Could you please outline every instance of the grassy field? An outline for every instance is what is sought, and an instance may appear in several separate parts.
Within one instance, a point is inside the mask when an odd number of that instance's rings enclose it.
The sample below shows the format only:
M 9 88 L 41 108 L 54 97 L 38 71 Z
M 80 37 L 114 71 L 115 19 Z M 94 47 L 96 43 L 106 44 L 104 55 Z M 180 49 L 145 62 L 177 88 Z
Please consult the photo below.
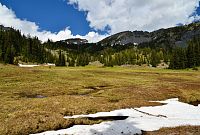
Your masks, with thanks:
M 101 121 L 90 121 L 86 119 L 74 120 L 66 120 L 62 117 L 68 115 L 95 113 L 101 111 L 110 111 L 116 109 L 145 106 L 158 105 L 155 103 L 149 103 L 150 100 L 160 100 L 177 97 L 182 101 L 190 103 L 189 102 L 200 100 L 200 71 L 184 70 L 180 71 L 176 71 L 164 69 L 136 68 L 124 68 L 120 67 L 108 68 L 86 67 L 73 68 L 61 67 L 54 67 L 50 68 L 46 67 L 28 68 L 21 68 L 9 65 L 0 65 L 0 134 L 18 135 L 41 132 L 43 131 L 60 129 L 69 127 L 75 124 L 88 124 L 97 123 Z M 175 129 L 163 129 L 159 132 L 173 132 Z M 185 131 L 188 128 L 180 127 L 178 129 Z M 199 127 L 194 127 L 194 129 L 199 129 Z M 148 135 L 152 133 L 144 133 Z

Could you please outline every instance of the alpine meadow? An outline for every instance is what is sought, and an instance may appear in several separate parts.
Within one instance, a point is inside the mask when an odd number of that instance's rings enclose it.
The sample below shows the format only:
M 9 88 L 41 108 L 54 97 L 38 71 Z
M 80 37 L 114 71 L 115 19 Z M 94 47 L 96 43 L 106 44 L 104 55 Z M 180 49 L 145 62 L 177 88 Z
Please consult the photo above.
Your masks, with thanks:
M 41 2 L 32 0 L 28 1 L 22 0 L 10 1 L 0 0 L 0 135 L 119 135 L 200 135 L 200 129 L 200 17 L 199 0 L 188 1 L 184 0 L 162 0 L 158 1 L 154 0 L 96 0 L 92 1 L 82 0 L 55 0 L 50 2 L 46 0 Z

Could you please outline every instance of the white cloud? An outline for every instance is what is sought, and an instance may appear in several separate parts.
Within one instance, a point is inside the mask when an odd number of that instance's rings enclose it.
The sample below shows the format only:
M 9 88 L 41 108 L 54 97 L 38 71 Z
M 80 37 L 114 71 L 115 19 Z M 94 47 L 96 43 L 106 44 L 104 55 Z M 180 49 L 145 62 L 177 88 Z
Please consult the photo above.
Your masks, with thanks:
M 143 30 L 152 31 L 161 28 L 166 28 L 174 26 L 181 23 L 183 24 L 187 24 L 197 19 L 200 19 L 198 15 L 191 16 L 191 14 L 195 14 L 196 9 L 199 5 L 199 0 L 69 0 L 67 4 L 75 4 L 80 11 L 87 11 L 87 19 L 90 23 L 90 27 L 91 27 L 97 30 L 104 30 L 107 25 L 111 28 L 111 34 L 127 30 Z
M 90 32 L 86 35 L 85 36 L 77 35 L 73 35 L 71 31 L 70 31 L 68 26 L 65 30 L 63 30 L 57 33 L 53 33 L 49 31 L 40 31 L 40 29 L 38 25 L 36 25 L 36 23 L 25 20 L 22 20 L 16 17 L 15 13 L 10 9 L 8 9 L 4 4 L 3 6 L 0 2 L 0 25 L 4 25 L 6 27 L 12 27 L 19 30 L 24 34 L 26 35 L 37 36 L 40 40 L 45 41 L 46 41 L 49 39 L 56 41 L 62 40 L 70 38 L 82 38 L 86 39 L 90 42 L 96 42 L 106 37 L 106 35 L 99 35 L 99 34 L 94 32 Z
M 94 28 L 96 30 L 104 30 L 108 25 L 110 28 L 110 34 L 112 34 L 123 31 L 128 30 L 143 30 L 152 31 L 161 28 L 166 28 L 174 26 L 181 23 L 186 24 L 190 23 L 195 20 L 200 19 L 200 16 L 196 15 L 195 13 L 196 9 L 199 5 L 199 0 L 68 0 L 68 3 L 77 5 L 79 10 L 83 11 L 87 11 L 87 19 L 90 23 L 90 27 Z M 45 41 L 49 38 L 55 41 L 63 40 L 70 38 L 85 38 L 91 42 L 95 42 L 100 40 L 106 37 L 108 35 L 100 35 L 96 32 L 89 32 L 86 36 L 77 35 L 73 35 L 69 28 L 69 27 L 57 33 L 53 33 L 49 31 L 41 31 L 39 27 L 36 23 L 25 20 L 18 19 L 13 11 L 0 3 L 0 24 L 1 24 L 7 27 L 12 27 L 21 30 L 22 33 L 26 35 L 29 34 L 32 36 L 37 36 L 40 40 Z M 194 14 L 192 17 L 191 14 Z

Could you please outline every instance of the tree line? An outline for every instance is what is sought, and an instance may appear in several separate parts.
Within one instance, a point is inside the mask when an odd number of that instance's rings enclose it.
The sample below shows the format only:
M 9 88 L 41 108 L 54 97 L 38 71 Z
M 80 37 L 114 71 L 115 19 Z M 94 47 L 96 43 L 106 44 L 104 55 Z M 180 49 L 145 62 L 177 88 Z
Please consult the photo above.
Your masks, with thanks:
M 192 68 L 200 66 L 200 37 L 196 37 L 192 39 L 192 40 L 188 42 L 188 46 L 185 48 L 181 48 L 179 47 L 174 49 L 172 53 L 170 63 L 170 67 L 168 68 L 175 69 L 179 69 Z
M 107 66 L 133 65 L 144 65 L 142 64 L 150 65 L 153 67 L 155 67 L 162 62 L 170 63 L 169 68 L 174 69 L 180 69 L 191 68 L 196 66 L 200 66 L 200 38 L 197 37 L 188 42 L 188 48 L 177 48 L 173 49 L 163 48 L 157 48 L 152 45 L 141 47 L 136 47 L 130 44 L 125 46 L 119 45 L 109 46 L 111 45 L 102 45 L 98 43 L 90 43 L 81 45 L 71 44 L 67 44 L 62 41 L 57 42 L 53 42 L 49 40 L 43 44 L 37 37 L 24 36 L 18 31 L 11 28 L 10 30 L 4 30 L 0 29 L 0 63 L 17 64 L 18 62 L 22 62 L 41 63 L 39 64 L 48 63 L 54 63 L 58 66 L 72 66 L 70 67 L 79 66 L 86 66 L 91 62 L 98 61 Z
M 32 37 L 29 36 L 27 37 L 21 34 L 20 31 L 17 31 L 13 29 L 7 30 L 1 30 L 0 28 L 0 62 L 4 63 L 13 64 L 17 64 L 19 61 L 37 63 L 41 63 L 54 62 L 54 57 L 49 51 L 45 49 L 44 45 L 39 41 L 37 37 L 30 38 Z

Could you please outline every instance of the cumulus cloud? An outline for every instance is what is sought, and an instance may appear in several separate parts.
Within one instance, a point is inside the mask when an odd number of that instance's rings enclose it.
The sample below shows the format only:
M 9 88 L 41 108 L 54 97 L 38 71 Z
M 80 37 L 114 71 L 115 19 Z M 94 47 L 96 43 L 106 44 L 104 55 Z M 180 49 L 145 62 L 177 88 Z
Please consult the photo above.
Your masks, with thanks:
M 4 25 L 6 27 L 12 27 L 19 30 L 24 34 L 27 35 L 36 36 L 43 42 L 48 40 L 49 39 L 56 41 L 62 40 L 70 38 L 81 38 L 86 39 L 90 42 L 96 42 L 106 37 L 106 35 L 99 35 L 98 33 L 94 32 L 90 32 L 86 35 L 85 36 L 77 35 L 73 35 L 69 28 L 69 27 L 57 33 L 53 33 L 49 31 L 40 31 L 40 29 L 38 25 L 36 23 L 25 20 L 22 20 L 18 18 L 17 17 L 13 11 L 0 3 L 0 25 Z
M 104 30 L 108 25 L 110 28 L 110 33 L 113 34 L 121 31 L 130 30 L 140 30 L 151 31 L 156 30 L 160 28 L 166 28 L 174 26 L 181 23 L 183 24 L 187 24 L 199 19 L 200 17 L 196 14 L 196 10 L 199 5 L 199 0 L 68 0 L 68 4 L 76 5 L 80 11 L 87 11 L 87 19 L 90 23 L 90 27 L 91 27 L 97 30 Z

